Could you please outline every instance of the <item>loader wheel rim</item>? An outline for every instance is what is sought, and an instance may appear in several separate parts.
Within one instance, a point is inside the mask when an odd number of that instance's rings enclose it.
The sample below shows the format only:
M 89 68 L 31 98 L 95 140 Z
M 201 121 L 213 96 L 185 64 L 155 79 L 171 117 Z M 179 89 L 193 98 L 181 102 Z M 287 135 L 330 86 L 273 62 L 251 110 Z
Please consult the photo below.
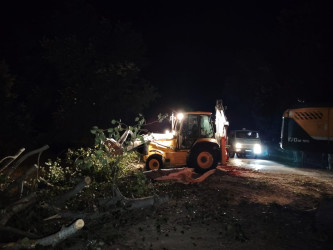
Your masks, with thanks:
M 214 160 L 212 154 L 208 152 L 202 152 L 198 155 L 197 159 L 197 163 L 199 167 L 203 169 L 207 169 L 211 167 L 213 163 Z
M 156 159 L 151 159 L 149 162 L 149 169 L 154 170 L 156 170 L 160 168 L 160 164 L 158 160 Z

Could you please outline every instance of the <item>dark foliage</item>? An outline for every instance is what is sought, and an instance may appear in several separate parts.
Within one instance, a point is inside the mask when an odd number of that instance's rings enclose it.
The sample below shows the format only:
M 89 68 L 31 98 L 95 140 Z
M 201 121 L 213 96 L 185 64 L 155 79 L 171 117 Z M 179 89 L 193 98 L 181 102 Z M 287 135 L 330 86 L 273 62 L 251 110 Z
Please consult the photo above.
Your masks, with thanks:
M 1 62 L 0 68 L 1 86 L 1 115 L 3 119 L 0 126 L 1 131 L 6 131 L 6 137 L 1 138 L 3 142 L 7 142 L 7 147 L 17 147 L 20 143 L 24 145 L 38 145 L 45 143 L 66 146 L 75 145 L 79 146 L 88 145 L 92 139 L 89 130 L 93 125 L 109 126 L 112 119 L 132 120 L 139 112 L 143 112 L 156 97 L 156 90 L 151 84 L 140 76 L 141 68 L 145 66 L 146 61 L 144 57 L 145 52 L 144 43 L 140 34 L 132 29 L 130 24 L 115 20 L 110 21 L 97 13 L 92 6 L 85 1 L 75 1 L 52 2 L 48 10 L 42 3 L 32 12 L 36 15 L 29 17 L 27 24 L 12 24 L 15 29 L 9 39 L 8 43 L 14 41 L 17 45 L 7 52 L 3 49 L 2 56 L 7 60 Z

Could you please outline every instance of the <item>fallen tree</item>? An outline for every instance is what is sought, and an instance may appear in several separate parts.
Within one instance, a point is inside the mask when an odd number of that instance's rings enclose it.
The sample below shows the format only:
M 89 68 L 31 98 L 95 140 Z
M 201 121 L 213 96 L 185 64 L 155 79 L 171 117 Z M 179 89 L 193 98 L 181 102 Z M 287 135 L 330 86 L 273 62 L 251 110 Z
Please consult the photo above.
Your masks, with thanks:
M 119 214 L 125 214 L 137 210 L 156 207 L 169 201 L 169 197 L 156 194 L 153 190 L 149 191 L 145 176 L 140 170 L 138 176 L 132 173 L 138 172 L 133 163 L 138 162 L 139 157 L 137 153 L 128 150 L 133 150 L 133 140 L 140 138 L 139 133 L 143 120 L 137 119 L 139 125 L 123 129 L 123 124 L 115 122 L 116 127 L 107 130 L 119 145 L 121 151 L 109 146 L 103 130 L 94 127 L 91 132 L 95 135 L 95 145 L 91 148 L 81 148 L 74 150 L 69 149 L 65 158 L 47 161 L 44 165 L 40 165 L 40 155 L 50 147 L 46 145 L 29 152 L 22 156 L 23 148 L 13 156 L 3 158 L 0 163 L 6 165 L 0 170 L 1 184 L 0 196 L 5 198 L 6 202 L 0 204 L 1 213 L 0 218 L 0 241 L 3 248 L 33 248 L 38 245 L 47 246 L 53 246 L 77 233 L 85 225 L 91 226 L 105 219 L 112 220 L 121 220 Z M 28 157 L 38 154 L 37 163 L 32 165 L 23 164 Z M 121 192 L 118 185 L 121 185 L 122 178 L 130 178 L 133 183 L 129 185 L 125 179 L 123 187 L 126 195 Z M 67 225 L 71 225 L 58 230 L 59 225 Z M 121 131 L 126 131 L 124 136 L 120 136 Z M 131 139 L 127 141 L 127 135 L 131 135 Z M 11 234 L 7 239 L 4 233 Z M 128 196 L 129 192 L 132 197 Z
M 11 248 L 15 249 L 24 248 L 33 248 L 38 245 L 46 246 L 49 245 L 53 246 L 72 236 L 77 232 L 86 224 L 90 225 L 94 224 L 99 220 L 118 212 L 126 213 L 131 210 L 142 209 L 155 206 L 155 207 L 168 201 L 168 197 L 155 195 L 139 198 L 127 198 L 120 191 L 116 185 L 121 162 L 123 155 L 116 155 L 114 161 L 111 161 L 114 171 L 108 172 L 113 175 L 102 175 L 102 177 L 109 176 L 117 178 L 114 180 L 105 178 L 102 183 L 98 183 L 96 178 L 101 179 L 99 172 L 91 172 L 91 168 L 85 168 L 85 165 L 80 165 L 84 171 L 79 168 L 74 168 L 68 173 L 57 163 L 49 164 L 46 170 L 44 167 L 38 176 L 34 173 L 40 168 L 39 163 L 27 168 L 19 157 L 15 157 L 15 161 L 10 162 L 15 166 L 6 165 L 6 169 L 1 174 L 4 178 L 5 182 L 1 183 L 2 187 L 0 194 L 10 204 L 0 203 L 1 212 L 0 217 L 0 243 L 2 248 Z M 89 203 L 94 202 L 89 196 L 85 197 L 84 193 L 90 194 L 95 189 L 96 185 L 106 183 L 111 180 L 111 189 L 108 190 L 112 195 L 100 202 L 93 203 L 93 211 L 90 206 L 82 207 L 79 212 L 75 207 L 76 202 Z M 56 232 L 44 237 L 40 237 L 46 233 L 35 228 L 48 228 L 47 232 L 55 229 L 60 222 L 66 224 L 74 220 L 76 221 L 69 226 L 64 227 Z M 89 155 L 90 158 L 99 157 L 101 161 L 108 156 L 100 155 L 100 151 L 82 151 L 81 155 Z M 40 222 L 36 220 L 29 221 L 37 216 L 35 211 L 42 211 L 48 215 Z M 47 147 L 43 147 L 24 155 L 24 159 L 34 154 L 43 152 Z M 6 234 L 17 240 L 5 244 Z M 92 177 L 89 176 L 79 179 L 78 176 L 84 173 L 92 173 Z M 14 170 L 21 174 L 11 175 Z M 24 183 L 27 183 L 25 191 L 23 189 Z M 25 218 L 23 223 L 20 222 L 21 218 Z M 78 164 L 78 156 L 74 162 Z M 83 163 L 90 163 L 84 159 Z M 47 223 L 46 226 L 39 223 Z M 18 197 L 25 195 L 22 199 Z M 20 187 L 16 190 L 15 191 L 15 187 Z M 92 187 L 88 186 L 93 183 Z M 96 163 L 98 167 L 99 162 Z

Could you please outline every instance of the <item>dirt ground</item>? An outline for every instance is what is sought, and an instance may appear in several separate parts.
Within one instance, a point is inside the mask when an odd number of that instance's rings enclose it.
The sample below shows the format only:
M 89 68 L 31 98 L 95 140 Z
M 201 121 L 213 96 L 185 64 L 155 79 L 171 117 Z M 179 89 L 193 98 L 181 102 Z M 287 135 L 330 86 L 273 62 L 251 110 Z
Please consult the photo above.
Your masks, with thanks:
M 264 173 L 242 168 L 228 166 L 230 167 L 222 167 L 201 183 L 189 184 L 176 183 L 172 181 L 152 182 L 158 194 L 166 194 L 171 198 L 169 202 L 161 206 L 119 215 L 121 219 L 119 223 L 106 223 L 103 227 L 98 229 L 86 228 L 93 240 L 91 245 L 100 249 L 332 249 L 333 236 L 333 173 L 325 170 L 322 178 L 292 174 Z

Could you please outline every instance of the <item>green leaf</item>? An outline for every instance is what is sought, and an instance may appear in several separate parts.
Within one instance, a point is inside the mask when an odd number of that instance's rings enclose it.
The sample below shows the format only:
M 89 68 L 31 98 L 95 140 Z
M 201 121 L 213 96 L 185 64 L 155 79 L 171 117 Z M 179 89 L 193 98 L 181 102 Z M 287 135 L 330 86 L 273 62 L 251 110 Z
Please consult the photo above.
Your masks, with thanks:
M 112 120 L 111 122 L 112 124 L 116 124 L 116 120 Z
M 137 138 L 139 138 L 142 143 L 145 143 L 145 141 L 143 137 L 144 136 L 138 135 Z
M 107 131 L 110 133 L 114 132 L 113 131 L 113 128 L 109 128 Z
M 93 126 L 91 130 L 89 131 L 93 134 L 96 134 L 97 130 L 98 132 L 98 127 L 97 126 Z
M 102 154 L 103 154 L 103 150 L 102 149 L 98 149 L 100 150 L 96 151 L 96 155 L 99 156 Z
M 138 122 L 139 121 L 139 117 L 136 117 L 135 120 L 135 122 Z

